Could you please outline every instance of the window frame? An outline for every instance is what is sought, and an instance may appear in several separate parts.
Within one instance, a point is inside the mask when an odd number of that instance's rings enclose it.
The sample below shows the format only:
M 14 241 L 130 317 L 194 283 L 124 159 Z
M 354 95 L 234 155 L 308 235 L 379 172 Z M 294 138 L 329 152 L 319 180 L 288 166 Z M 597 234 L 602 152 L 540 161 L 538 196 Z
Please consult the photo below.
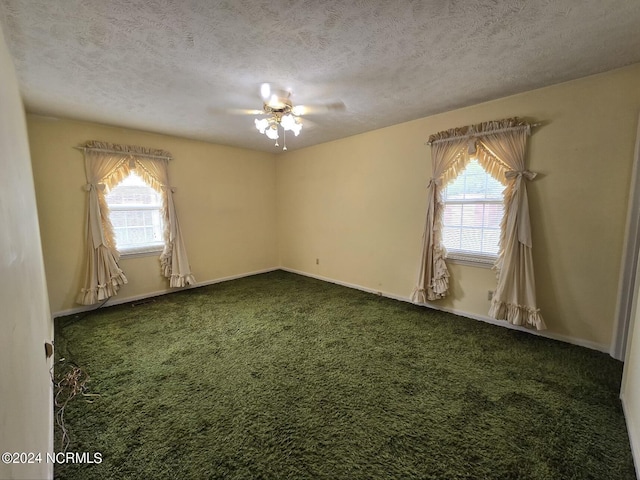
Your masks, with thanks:
M 161 241 L 147 243 L 135 246 L 119 247 L 117 243 L 117 236 L 116 231 L 118 227 L 113 226 L 112 212 L 119 212 L 158 211 L 160 216 L 160 226 L 163 233 L 164 229 L 164 223 L 162 198 L 162 194 L 156 190 L 150 185 L 139 175 L 135 171 L 131 171 L 128 175 L 114 186 L 110 190 L 105 196 L 105 200 L 109 209 L 109 220 L 114 231 L 114 240 L 116 249 L 121 257 L 133 258 L 138 257 L 154 255 L 161 253 L 165 247 L 165 242 L 164 237 Z M 134 176 L 141 180 L 146 187 L 150 188 L 159 196 L 160 204 L 143 204 L 139 205 L 131 204 L 109 204 L 109 195 L 126 180 L 129 176 Z
M 452 263 L 485 268 L 492 268 L 495 264 L 498 258 L 498 254 L 491 254 L 447 248 L 443 237 L 441 241 L 445 251 L 445 260 Z M 501 199 L 463 199 L 458 198 L 446 200 L 444 194 L 449 185 L 442 188 L 443 223 L 442 228 L 445 229 L 444 220 L 445 210 L 448 205 L 499 205 L 504 206 L 504 190 L 501 194 Z M 479 165 L 487 176 L 493 178 L 482 165 L 478 162 Z M 452 182 L 456 179 L 469 167 L 468 163 L 463 170 L 458 174 Z M 499 227 L 499 243 L 503 230 Z M 503 207 L 502 216 L 500 219 L 501 224 L 505 214 Z M 467 229 L 477 230 L 479 228 L 467 226 Z M 460 229 L 464 231 L 465 227 L 462 223 Z M 476 158 L 471 158 L 470 161 L 477 160 Z M 483 226 L 482 231 L 485 231 Z

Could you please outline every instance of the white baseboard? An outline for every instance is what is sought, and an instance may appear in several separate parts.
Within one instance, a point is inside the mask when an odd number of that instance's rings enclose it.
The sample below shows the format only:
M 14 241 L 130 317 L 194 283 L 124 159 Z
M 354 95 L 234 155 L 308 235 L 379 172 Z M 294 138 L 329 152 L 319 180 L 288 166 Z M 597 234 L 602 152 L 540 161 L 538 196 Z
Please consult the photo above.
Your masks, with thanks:
M 410 299 L 370 288 L 359 285 L 346 282 L 306 272 L 284 267 L 280 267 L 280 270 L 304 276 L 350 288 L 390 298 L 397 300 L 410 302 Z
M 609 353 L 610 346 L 582 339 L 550 332 L 546 330 L 540 331 L 514 325 L 504 321 L 497 320 L 487 316 L 479 315 L 442 306 L 429 302 L 428 303 L 419 305 L 464 317 L 485 322 L 494 325 L 520 331 L 539 336 L 607 353 Z M 374 289 L 333 279 L 310 273 L 284 267 L 280 267 L 281 270 L 305 276 L 351 288 L 375 294 L 396 300 L 415 304 L 409 297 L 405 297 Z
M 326 277 L 285 267 L 274 267 L 256 271 L 248 272 L 197 283 L 191 286 L 177 289 L 168 289 L 127 297 L 113 297 L 103 306 L 112 306 L 120 304 L 133 302 L 191 288 L 196 288 L 278 270 L 281 270 L 362 291 L 413 304 L 410 298 Z M 580 346 L 607 353 L 609 352 L 609 345 L 604 345 L 582 339 L 550 332 L 546 330 L 539 331 L 513 325 L 507 322 L 496 320 L 487 316 L 479 315 L 442 306 L 430 302 L 422 305 L 430 308 L 481 321 L 502 327 L 516 330 Z M 87 312 L 97 308 L 94 306 L 82 306 L 52 313 L 53 318 Z
M 482 316 L 445 307 L 441 307 L 430 302 L 426 306 L 439 310 L 444 311 L 465 317 L 485 322 L 494 325 L 515 330 L 524 332 L 538 336 L 576 345 L 609 354 L 609 345 L 604 345 L 583 339 L 559 334 L 543 330 L 542 331 L 511 324 L 505 321 L 499 320 L 486 316 Z
M 274 267 L 256 271 L 248 272 L 201 282 L 186 287 L 178 288 L 170 288 L 127 297 L 119 297 L 115 296 L 110 298 L 103 306 L 111 306 L 138 301 L 179 291 L 220 283 L 254 275 L 270 272 L 281 269 L 278 267 Z M 53 318 L 87 312 L 98 308 L 94 305 L 88 306 L 81 306 L 52 313 Z
M 220 283 L 237 279 L 271 272 L 276 271 L 281 269 L 278 267 L 273 267 L 250 272 L 238 274 L 230 276 L 220 278 L 198 283 L 190 288 L 200 287 Z
M 633 424 L 628 420 L 631 418 L 629 409 L 626 403 L 626 397 L 622 391 L 620 398 L 626 423 L 627 430 L 636 474 L 636 478 L 640 479 L 640 440 L 639 436 L 640 432 L 636 432 Z

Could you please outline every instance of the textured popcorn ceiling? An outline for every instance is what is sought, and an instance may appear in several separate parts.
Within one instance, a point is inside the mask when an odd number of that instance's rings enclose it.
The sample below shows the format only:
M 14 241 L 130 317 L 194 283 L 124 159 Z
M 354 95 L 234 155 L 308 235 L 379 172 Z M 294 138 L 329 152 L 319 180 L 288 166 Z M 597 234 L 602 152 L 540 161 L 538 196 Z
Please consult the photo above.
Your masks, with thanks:
M 315 103 L 342 100 L 347 107 L 345 112 L 310 116 L 299 137 L 288 137 L 289 149 L 299 148 L 616 68 L 640 61 L 640 0 L 504 0 L 352 1 L 286 0 L 260 1 L 238 0 L 0 0 L 0 22 L 16 66 L 26 107 L 30 112 L 112 124 L 278 153 L 271 140 L 256 131 L 252 117 L 222 113 L 227 108 L 261 109 L 259 86 L 263 81 L 294 90 L 293 103 Z

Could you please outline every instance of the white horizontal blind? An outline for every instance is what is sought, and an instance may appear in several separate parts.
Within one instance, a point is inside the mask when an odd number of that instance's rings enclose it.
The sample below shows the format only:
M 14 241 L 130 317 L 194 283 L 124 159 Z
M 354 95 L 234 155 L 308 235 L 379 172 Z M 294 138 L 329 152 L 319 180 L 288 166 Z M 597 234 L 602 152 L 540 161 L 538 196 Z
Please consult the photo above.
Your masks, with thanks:
M 161 194 L 145 183 L 136 173 L 132 173 L 106 195 L 106 200 L 110 210 L 110 219 L 114 228 L 117 249 L 121 253 L 125 254 L 149 252 L 162 250 L 164 244 L 163 239 L 163 221 L 161 209 L 162 207 Z
M 503 215 L 503 194 L 504 186 L 499 182 L 491 177 L 480 165 L 476 159 L 472 159 L 464 170 L 443 191 L 442 195 L 444 206 L 442 239 L 450 257 L 466 259 L 472 261 L 489 261 L 496 258 L 498 252 L 500 236 L 500 226 Z

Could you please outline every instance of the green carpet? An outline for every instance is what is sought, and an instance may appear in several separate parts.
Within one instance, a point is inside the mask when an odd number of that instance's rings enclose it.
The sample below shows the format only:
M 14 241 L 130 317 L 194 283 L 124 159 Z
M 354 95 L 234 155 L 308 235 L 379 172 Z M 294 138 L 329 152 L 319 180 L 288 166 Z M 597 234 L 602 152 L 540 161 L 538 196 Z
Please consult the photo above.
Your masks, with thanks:
M 622 364 L 605 354 L 280 271 L 275 272 L 157 297 L 154 302 L 139 306 L 123 305 L 101 309 L 79 320 L 71 316 L 56 320 L 57 359 L 63 356 L 85 369 L 91 377 L 88 392 L 100 397 L 77 397 L 66 407 L 66 423 L 71 436 L 70 452 L 101 452 L 103 463 L 56 465 L 55 476 L 60 479 L 475 479 L 635 479 L 634 469 L 619 397 Z

